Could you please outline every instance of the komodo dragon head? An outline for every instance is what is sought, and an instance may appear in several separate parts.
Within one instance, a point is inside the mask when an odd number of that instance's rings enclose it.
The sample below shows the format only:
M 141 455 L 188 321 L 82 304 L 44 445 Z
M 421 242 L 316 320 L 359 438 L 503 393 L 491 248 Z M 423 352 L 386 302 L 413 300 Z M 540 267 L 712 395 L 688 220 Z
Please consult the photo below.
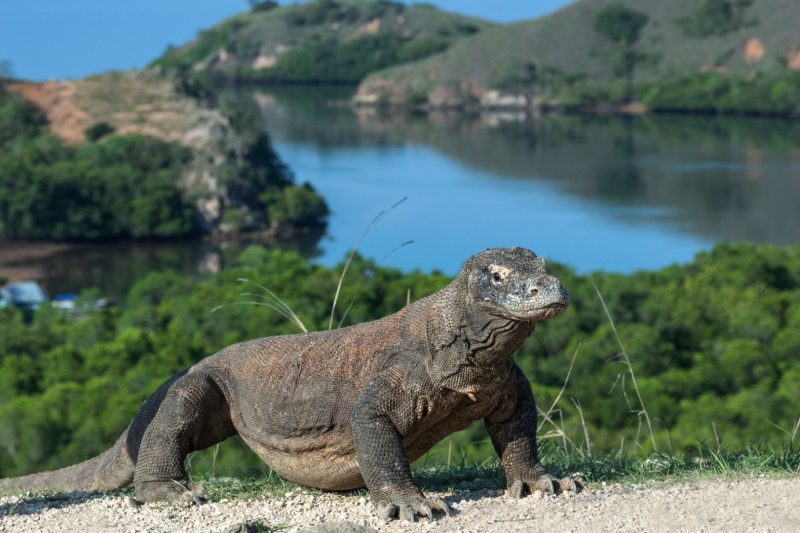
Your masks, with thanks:
M 545 272 L 545 260 L 524 247 L 490 249 L 471 256 L 464 269 L 468 274 L 468 285 L 469 293 L 476 306 L 489 314 L 515 320 L 532 322 L 553 317 L 565 310 L 569 302 L 569 296 L 558 279 Z

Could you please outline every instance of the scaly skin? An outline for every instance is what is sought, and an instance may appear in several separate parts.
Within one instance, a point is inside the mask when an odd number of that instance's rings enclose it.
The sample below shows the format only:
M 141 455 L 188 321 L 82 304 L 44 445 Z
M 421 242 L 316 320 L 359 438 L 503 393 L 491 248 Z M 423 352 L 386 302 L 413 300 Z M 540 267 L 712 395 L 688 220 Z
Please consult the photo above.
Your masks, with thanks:
M 134 482 L 136 498 L 141 501 L 199 499 L 199 487 L 190 484 L 183 464 L 187 455 L 237 434 L 276 472 L 300 484 L 330 490 L 346 490 L 366 485 L 382 516 L 414 520 L 419 513 L 431 517 L 435 509 L 450 514 L 447 504 L 436 498 L 426 498 L 414 482 L 409 464 L 446 436 L 482 418 L 506 472 L 509 491 L 518 497 L 537 489 L 553 492 L 579 489 L 571 480 L 554 480 L 539 464 L 536 443 L 536 408 L 529 384 L 511 357 L 533 330 L 535 321 L 553 317 L 565 309 L 569 298 L 557 279 L 546 274 L 543 260 L 527 249 L 491 249 L 472 256 L 452 283 L 442 290 L 380 320 L 331 331 L 259 339 L 233 345 L 183 371 L 164 383 L 142 406 L 137 416 L 112 448 L 94 459 L 56 471 L 0 481 L 0 490 L 109 490 Z

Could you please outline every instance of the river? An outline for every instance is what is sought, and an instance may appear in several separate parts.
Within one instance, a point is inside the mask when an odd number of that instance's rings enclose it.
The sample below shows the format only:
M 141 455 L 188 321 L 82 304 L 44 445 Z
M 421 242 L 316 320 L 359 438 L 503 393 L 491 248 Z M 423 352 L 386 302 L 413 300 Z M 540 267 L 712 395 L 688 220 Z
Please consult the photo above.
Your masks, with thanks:
M 527 118 L 516 113 L 495 113 L 472 116 L 453 114 L 385 113 L 330 104 L 347 97 L 347 89 L 307 89 L 287 88 L 230 93 L 249 107 L 272 138 L 277 152 L 301 181 L 309 181 L 327 198 L 332 210 L 328 232 L 315 247 L 304 244 L 306 253 L 326 265 L 336 265 L 357 242 L 362 253 L 391 267 L 455 272 L 466 256 L 486 247 L 520 245 L 583 272 L 598 270 L 628 272 L 684 262 L 719 241 L 748 241 L 787 244 L 800 242 L 800 126 L 790 121 L 744 117 L 682 116 L 605 117 L 568 116 Z M 189 241 L 163 244 L 123 243 L 84 246 L 41 254 L 0 254 L 0 269 L 31 269 L 52 291 L 73 292 L 91 285 L 119 295 L 144 271 L 172 268 L 188 274 L 215 271 L 231 260 L 239 246 L 225 248 L 206 242 Z M 383 210 L 380 222 L 370 223 Z

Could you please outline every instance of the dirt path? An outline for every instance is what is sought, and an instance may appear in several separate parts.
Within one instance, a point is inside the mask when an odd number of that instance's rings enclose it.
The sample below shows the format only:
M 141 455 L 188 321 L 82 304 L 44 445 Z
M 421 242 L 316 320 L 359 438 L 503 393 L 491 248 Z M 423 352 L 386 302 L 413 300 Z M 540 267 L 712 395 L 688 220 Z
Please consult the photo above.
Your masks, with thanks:
M 258 525 L 291 531 L 326 522 L 330 524 L 326 531 L 369 531 L 364 526 L 387 532 L 424 531 L 494 532 L 525 531 L 743 531 L 800 531 L 800 477 L 784 479 L 759 478 L 692 481 L 641 485 L 612 485 L 594 488 L 576 496 L 552 498 L 539 495 L 521 500 L 514 500 L 487 490 L 441 495 L 458 510 L 456 516 L 413 524 L 394 522 L 386 524 L 379 520 L 364 495 L 315 495 L 292 493 L 271 500 L 219 502 L 196 507 L 165 505 L 131 506 L 126 498 L 79 495 L 67 499 L 0 498 L 0 531 L 253 531 Z

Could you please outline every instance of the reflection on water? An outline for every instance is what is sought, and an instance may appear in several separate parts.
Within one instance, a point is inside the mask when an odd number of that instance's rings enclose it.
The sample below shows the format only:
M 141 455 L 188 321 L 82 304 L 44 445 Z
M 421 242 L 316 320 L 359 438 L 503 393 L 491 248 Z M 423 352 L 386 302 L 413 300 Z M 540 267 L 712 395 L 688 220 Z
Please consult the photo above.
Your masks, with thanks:
M 444 114 L 383 113 L 326 104 L 326 99 L 347 97 L 334 91 L 321 98 L 318 92 L 292 90 L 257 92 L 252 98 L 281 155 L 302 179 L 309 179 L 330 200 L 334 213 L 330 228 L 333 241 L 323 242 L 324 262 L 335 262 L 356 239 L 376 211 L 407 194 L 410 201 L 380 225 L 377 236 L 363 246 L 367 254 L 378 257 L 399 243 L 412 238 L 417 242 L 386 261 L 402 267 L 442 268 L 452 272 L 466 255 L 488 245 L 517 244 L 528 246 L 585 271 L 601 268 L 618 271 L 657 267 L 688 259 L 714 242 L 745 240 L 786 244 L 800 241 L 800 127 L 789 121 L 751 118 L 674 116 L 620 117 L 545 117 L 526 121 L 514 113 L 468 117 Z
M 749 118 L 672 116 L 622 117 L 544 117 L 531 120 L 513 113 L 466 117 L 446 114 L 382 113 L 329 104 L 349 99 L 349 88 L 289 89 L 233 91 L 225 95 L 248 107 L 272 137 L 279 154 L 301 180 L 311 181 L 327 198 L 333 211 L 328 234 L 318 245 L 322 263 L 340 262 L 377 212 L 406 196 L 410 199 L 388 215 L 365 237 L 360 250 L 379 260 L 408 239 L 416 242 L 385 257 L 384 264 L 405 268 L 440 269 L 452 274 L 467 255 L 490 246 L 521 245 L 584 271 L 603 269 L 623 272 L 685 261 L 715 242 L 744 240 L 783 244 L 800 242 L 800 126 L 789 121 Z M 31 275 L 44 280 L 51 292 L 76 291 L 87 286 L 97 286 L 110 295 L 122 295 L 134 280 L 154 270 L 173 269 L 188 275 L 227 266 L 242 245 L 221 246 L 202 241 L 149 244 L 119 243 L 87 246 L 30 254 L 0 242 L 0 277 Z M 300 245 L 308 256 L 316 255 L 317 241 Z
M 232 264 L 248 242 L 227 242 L 219 243 L 201 239 L 146 242 L 126 241 L 97 244 L 67 244 L 0 242 L 0 278 L 15 280 L 35 279 L 41 283 L 51 296 L 61 293 L 74 293 L 90 287 L 99 289 L 104 297 L 123 298 L 135 282 L 152 272 L 171 270 L 187 276 L 196 276 L 217 271 Z M 288 243 L 281 243 L 281 247 L 298 249 L 305 257 L 313 257 L 319 254 L 317 247 L 319 235 L 309 235 Z

